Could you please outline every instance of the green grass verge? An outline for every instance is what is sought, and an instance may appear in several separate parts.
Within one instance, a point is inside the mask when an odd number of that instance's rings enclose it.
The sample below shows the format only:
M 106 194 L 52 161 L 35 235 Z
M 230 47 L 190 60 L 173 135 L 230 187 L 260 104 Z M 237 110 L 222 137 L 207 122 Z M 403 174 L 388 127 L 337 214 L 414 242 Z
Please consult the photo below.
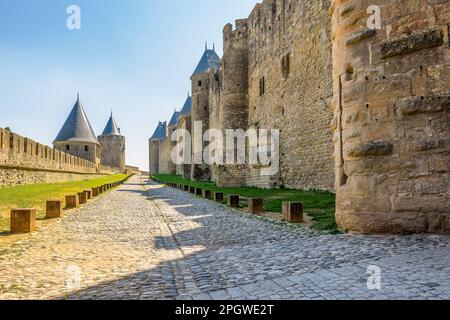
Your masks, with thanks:
M 116 174 L 89 180 L 74 181 L 62 183 L 46 184 L 38 184 L 9 187 L 0 188 L 0 233 L 4 233 L 9 231 L 9 211 L 14 208 L 37 208 L 37 218 L 42 219 L 45 215 L 45 210 L 46 200 L 57 199 L 64 201 L 66 195 L 75 194 L 84 190 L 88 190 L 95 187 L 105 184 L 117 182 L 128 177 L 128 175 L 122 174 Z
M 327 191 L 313 191 L 286 189 L 262 189 L 250 187 L 238 188 L 221 188 L 210 182 L 195 182 L 185 179 L 181 176 L 175 175 L 162 175 L 154 175 L 153 178 L 165 183 L 174 183 L 187 185 L 217 192 L 223 192 L 225 197 L 230 194 L 237 194 L 241 196 L 240 206 L 244 209 L 247 205 L 247 198 L 260 197 L 264 197 L 264 210 L 270 212 L 277 212 L 281 213 L 282 209 L 282 202 L 287 201 L 291 201 L 302 202 L 308 215 L 312 217 L 315 223 L 312 227 L 319 230 L 324 230 L 334 234 L 340 233 L 336 224 L 335 217 L 335 194 Z

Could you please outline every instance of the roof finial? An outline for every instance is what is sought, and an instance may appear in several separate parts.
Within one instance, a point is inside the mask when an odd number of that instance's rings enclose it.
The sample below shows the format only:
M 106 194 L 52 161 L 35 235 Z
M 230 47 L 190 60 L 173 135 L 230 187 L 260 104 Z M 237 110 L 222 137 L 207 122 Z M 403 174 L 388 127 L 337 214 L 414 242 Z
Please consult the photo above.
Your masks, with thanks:
M 79 92 L 77 92 L 77 102 L 79 102 L 80 98 Z
M 215 51 L 215 43 L 213 43 L 213 51 Z
M 113 115 L 113 109 L 111 107 L 111 118 Z
M 205 50 L 209 49 L 208 48 L 208 44 L 209 43 L 205 42 Z

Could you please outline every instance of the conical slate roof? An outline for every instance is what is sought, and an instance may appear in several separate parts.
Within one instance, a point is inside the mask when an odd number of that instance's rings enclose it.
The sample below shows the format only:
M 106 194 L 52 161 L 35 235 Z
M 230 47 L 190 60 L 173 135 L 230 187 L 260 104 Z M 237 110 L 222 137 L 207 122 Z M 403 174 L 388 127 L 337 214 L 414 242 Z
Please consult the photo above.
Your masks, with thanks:
M 159 122 L 158 126 L 150 139 L 153 140 L 162 140 L 166 138 L 166 132 L 167 122 Z
M 98 143 L 96 136 L 89 121 L 78 97 L 76 102 L 72 110 L 60 131 L 54 142 L 63 142 L 67 141 L 78 142 Z
M 198 65 L 193 74 L 193 75 L 205 73 L 207 72 L 211 69 L 215 70 L 219 70 L 221 65 L 221 60 L 220 58 L 215 51 L 210 49 L 206 49 Z
M 112 113 L 111 116 L 102 134 L 103 135 L 120 135 L 120 131 L 114 119 Z
M 189 94 L 181 111 L 179 116 L 186 116 L 190 115 L 191 111 L 192 102 L 192 98 Z
M 176 111 L 174 111 L 174 113 L 168 125 L 168 126 L 172 126 L 177 125 L 179 116 L 180 114 L 180 112 Z

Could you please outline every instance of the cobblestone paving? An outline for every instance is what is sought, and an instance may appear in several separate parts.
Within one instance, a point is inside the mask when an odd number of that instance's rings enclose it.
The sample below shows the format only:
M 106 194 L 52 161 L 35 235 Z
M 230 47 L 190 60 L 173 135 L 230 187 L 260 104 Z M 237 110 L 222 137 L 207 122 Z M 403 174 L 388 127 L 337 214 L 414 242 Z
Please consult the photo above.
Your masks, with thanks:
M 0 299 L 23 299 L 27 298 L 50 299 L 272 299 L 450 299 L 450 237 L 434 235 L 391 236 L 343 235 L 334 236 L 297 226 L 256 217 L 203 200 L 181 191 L 154 184 L 142 184 L 139 177 L 134 177 L 130 182 L 56 221 L 42 228 L 27 239 L 6 248 L 0 244 Z M 367 290 L 368 268 L 373 264 L 381 269 L 381 290 Z

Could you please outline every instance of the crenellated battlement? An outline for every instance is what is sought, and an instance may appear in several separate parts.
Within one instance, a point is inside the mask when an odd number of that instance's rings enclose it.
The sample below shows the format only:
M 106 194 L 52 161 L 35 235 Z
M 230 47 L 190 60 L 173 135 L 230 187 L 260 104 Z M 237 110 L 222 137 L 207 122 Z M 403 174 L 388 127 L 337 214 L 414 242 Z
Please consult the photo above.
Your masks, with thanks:
M 73 173 L 97 173 L 97 168 L 96 164 L 86 160 L 38 143 L 29 138 L 23 137 L 6 129 L 0 128 L 0 168 L 21 169 L 32 170 L 70 172 Z

